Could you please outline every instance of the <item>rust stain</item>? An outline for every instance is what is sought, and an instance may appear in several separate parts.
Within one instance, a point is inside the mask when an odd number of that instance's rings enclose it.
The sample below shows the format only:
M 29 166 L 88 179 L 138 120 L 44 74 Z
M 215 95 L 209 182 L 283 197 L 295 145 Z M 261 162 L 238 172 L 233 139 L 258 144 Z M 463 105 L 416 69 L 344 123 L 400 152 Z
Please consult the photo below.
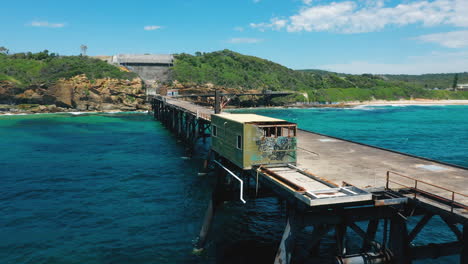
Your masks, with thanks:
M 261 171 L 267 175 L 272 177 L 280 181 L 293 188 L 295 191 L 300 192 L 306 192 L 306 190 L 305 188 L 294 183 L 283 177 L 272 171 L 265 168 L 260 168 Z

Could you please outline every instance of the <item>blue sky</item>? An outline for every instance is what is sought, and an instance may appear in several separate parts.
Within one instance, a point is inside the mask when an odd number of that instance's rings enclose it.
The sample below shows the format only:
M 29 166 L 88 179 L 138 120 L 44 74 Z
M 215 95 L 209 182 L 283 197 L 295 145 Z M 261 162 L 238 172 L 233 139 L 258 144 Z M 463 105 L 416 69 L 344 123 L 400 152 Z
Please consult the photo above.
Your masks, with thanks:
M 88 45 L 88 55 L 110 55 L 120 53 L 193 53 L 197 51 L 209 52 L 228 48 L 235 51 L 268 59 L 294 69 L 316 68 L 351 73 L 405 73 L 409 74 L 468 71 L 468 0 L 358 0 L 354 1 L 300 0 L 207 0 L 97 1 L 59 1 L 53 0 L 33 1 L 18 0 L 3 2 L 0 6 L 0 46 L 5 46 L 13 52 L 48 50 L 65 55 L 79 54 L 81 44 Z

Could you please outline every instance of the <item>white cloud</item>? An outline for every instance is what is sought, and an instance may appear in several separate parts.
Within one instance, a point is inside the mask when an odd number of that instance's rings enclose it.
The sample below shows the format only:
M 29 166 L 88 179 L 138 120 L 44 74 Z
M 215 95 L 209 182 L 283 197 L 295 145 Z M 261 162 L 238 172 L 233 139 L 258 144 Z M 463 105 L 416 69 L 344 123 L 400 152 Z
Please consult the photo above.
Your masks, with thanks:
M 313 0 L 302 0 L 303 3 L 307 5 L 310 5 L 311 4 Z
M 149 31 L 157 30 L 162 28 L 162 26 L 152 25 L 148 25 L 150 26 L 146 26 L 145 25 L 144 30 Z
M 65 26 L 65 24 L 63 23 L 52 23 L 45 21 L 34 21 L 29 24 L 29 25 L 35 27 L 40 27 L 57 28 L 61 28 Z
M 263 39 L 253 38 L 232 38 L 227 41 L 228 43 L 237 44 L 252 44 L 259 43 L 264 41 Z
M 380 63 L 364 61 L 354 61 L 347 63 L 322 65 L 315 67 L 315 68 L 345 73 L 358 74 L 368 73 L 377 74 L 413 74 L 436 73 L 441 73 L 464 72 L 468 71 L 468 51 L 463 52 L 443 53 L 438 53 L 434 52 L 426 55 L 408 58 L 407 62 L 403 63 L 387 64 L 389 63 Z
M 290 32 L 296 32 L 305 31 L 309 32 L 320 31 L 328 31 L 342 33 L 360 33 L 378 31 L 383 29 L 388 26 L 403 26 L 411 24 L 421 24 L 427 27 L 439 25 L 449 25 L 463 27 L 468 27 L 468 1 L 464 0 L 436 0 L 432 1 L 420 0 L 402 3 L 395 6 L 386 6 L 386 0 L 365 0 L 361 1 L 342 1 L 319 5 L 307 5 L 301 8 L 297 14 L 293 15 L 286 19 L 274 18 L 268 23 L 251 23 L 251 27 L 261 30 L 271 29 L 278 30 L 285 28 Z M 306 4 L 311 4 L 312 2 L 308 0 L 302 0 Z M 281 21 L 280 25 L 274 24 Z
M 236 31 L 243 32 L 244 30 L 244 28 L 242 27 L 235 27 L 234 30 Z
M 456 31 L 448 32 L 423 35 L 416 38 L 417 39 L 424 42 L 435 43 L 439 44 L 446 47 L 453 48 L 457 48 L 468 47 L 468 30 L 464 30 L 460 31 Z
M 272 19 L 271 19 L 269 23 L 260 23 L 256 24 L 254 23 L 250 23 L 251 28 L 255 28 L 261 31 L 265 31 L 267 29 L 280 30 L 287 26 L 288 21 L 284 19 L 274 18 Z

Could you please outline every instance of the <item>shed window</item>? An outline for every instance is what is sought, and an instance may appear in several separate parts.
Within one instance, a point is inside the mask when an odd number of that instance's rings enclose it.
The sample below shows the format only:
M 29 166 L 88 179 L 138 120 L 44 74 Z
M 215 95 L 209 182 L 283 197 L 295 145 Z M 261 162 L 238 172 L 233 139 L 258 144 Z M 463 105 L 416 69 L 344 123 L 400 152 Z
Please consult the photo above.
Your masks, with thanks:
M 213 125 L 212 130 L 212 135 L 216 137 L 217 135 L 217 126 Z
M 296 135 L 296 128 L 292 126 L 283 126 L 285 127 L 278 126 L 274 126 L 272 127 L 263 127 L 263 137 L 282 137 L 280 136 L 287 137 L 295 137 Z
M 239 135 L 237 137 L 237 147 L 238 149 L 242 149 L 242 137 L 243 136 Z

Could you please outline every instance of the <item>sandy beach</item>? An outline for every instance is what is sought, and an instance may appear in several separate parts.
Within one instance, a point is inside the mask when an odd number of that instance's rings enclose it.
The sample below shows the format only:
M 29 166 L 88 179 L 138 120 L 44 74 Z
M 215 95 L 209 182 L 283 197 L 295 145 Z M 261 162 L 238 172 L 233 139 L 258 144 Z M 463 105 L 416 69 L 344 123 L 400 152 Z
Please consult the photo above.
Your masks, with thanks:
M 380 100 L 366 101 L 358 102 L 360 101 L 348 102 L 343 102 L 343 104 L 350 105 L 350 106 L 367 105 L 468 105 L 468 100 L 443 100 L 421 99 L 414 99 L 412 100 L 400 100 L 392 101 Z

